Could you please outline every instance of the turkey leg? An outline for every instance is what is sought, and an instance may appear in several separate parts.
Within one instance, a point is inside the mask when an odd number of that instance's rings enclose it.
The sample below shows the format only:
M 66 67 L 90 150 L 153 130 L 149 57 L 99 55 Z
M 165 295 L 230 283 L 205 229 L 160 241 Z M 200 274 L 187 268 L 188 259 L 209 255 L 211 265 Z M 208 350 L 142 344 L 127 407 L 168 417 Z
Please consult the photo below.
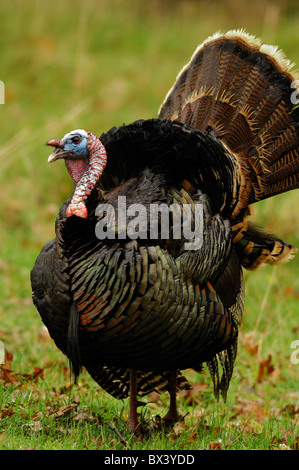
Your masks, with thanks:
M 170 374 L 169 386 L 170 402 L 169 409 L 165 417 L 164 416 L 164 421 L 172 422 L 176 422 L 180 420 L 180 417 L 177 410 L 176 396 L 177 382 L 177 371 L 172 371 Z
M 137 408 L 138 404 L 137 395 L 137 375 L 135 370 L 130 370 L 130 381 L 129 404 L 129 433 L 133 433 L 137 435 L 138 437 L 141 433 L 141 427 L 139 423 L 138 424 Z

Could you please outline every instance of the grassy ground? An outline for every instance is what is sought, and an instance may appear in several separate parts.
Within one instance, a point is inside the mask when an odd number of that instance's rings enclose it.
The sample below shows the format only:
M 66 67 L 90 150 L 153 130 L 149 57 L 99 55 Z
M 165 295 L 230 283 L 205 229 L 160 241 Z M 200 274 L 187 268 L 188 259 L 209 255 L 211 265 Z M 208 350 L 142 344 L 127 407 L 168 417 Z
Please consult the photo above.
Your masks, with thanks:
M 9 354 L 0 374 L 0 449 L 218 449 L 247 449 L 298 448 L 299 366 L 291 361 L 292 342 L 299 339 L 299 300 L 298 258 L 278 269 L 269 268 L 255 273 L 246 273 L 247 298 L 238 357 L 226 404 L 214 402 L 209 374 L 187 373 L 194 386 L 193 393 L 179 395 L 180 410 L 186 420 L 171 430 L 154 431 L 167 408 L 167 396 L 150 396 L 141 411 L 144 418 L 152 423 L 152 430 L 146 440 L 136 441 L 126 434 L 127 403 L 114 400 L 98 388 L 84 372 L 77 386 L 71 385 L 67 362 L 48 338 L 32 304 L 29 277 L 35 259 L 44 243 L 54 236 L 54 220 L 61 203 L 72 192 L 72 184 L 63 166 L 58 163 L 48 168 L 46 161 L 49 152 L 43 145 L 48 139 L 60 137 L 73 128 L 84 128 L 99 134 L 113 126 L 131 122 L 136 119 L 155 117 L 159 106 L 179 70 L 188 60 L 197 44 L 216 31 L 242 27 L 252 34 L 262 37 L 264 42 L 278 44 L 293 62 L 299 63 L 299 10 L 295 2 L 274 3 L 225 1 L 221 2 L 152 0 L 148 3 L 136 1 L 51 0 L 35 1 L 3 0 L 0 5 L 1 80 L 5 83 L 5 105 L 0 105 L 0 180 L 1 184 L 0 229 L 0 338 Z M 257 204 L 255 220 L 299 247 L 298 194 L 294 192 Z

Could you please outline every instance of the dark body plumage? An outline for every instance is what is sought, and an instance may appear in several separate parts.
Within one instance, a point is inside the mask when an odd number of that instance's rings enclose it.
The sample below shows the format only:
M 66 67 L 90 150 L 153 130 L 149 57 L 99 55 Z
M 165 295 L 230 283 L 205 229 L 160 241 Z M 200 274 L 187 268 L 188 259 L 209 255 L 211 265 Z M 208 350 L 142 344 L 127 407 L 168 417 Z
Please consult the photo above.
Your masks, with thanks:
M 137 393 L 142 396 L 153 390 L 162 391 L 170 390 L 173 372 L 189 368 L 201 371 L 202 363 L 207 363 L 214 383 L 215 394 L 226 396 L 237 351 L 238 330 L 241 323 L 244 304 L 244 291 L 242 268 L 255 269 L 267 263 L 272 264 L 290 258 L 295 249 L 274 236 L 265 235 L 248 224 L 249 203 L 298 187 L 298 135 L 297 112 L 290 115 L 291 105 L 287 88 L 291 79 L 270 56 L 254 50 L 250 39 L 238 34 L 231 36 L 212 39 L 200 48 L 178 78 L 160 110 L 159 119 L 140 121 L 111 130 L 99 137 L 107 152 L 107 165 L 100 180 L 87 199 L 88 218 L 66 217 L 66 209 L 70 200 L 64 202 L 56 222 L 56 238 L 46 245 L 37 259 L 32 275 L 33 300 L 56 345 L 69 357 L 76 376 L 83 365 L 103 388 L 118 399 L 129 395 L 130 370 L 136 370 Z M 203 243 L 198 250 L 185 250 L 186 237 L 176 238 L 174 224 L 170 221 L 169 238 L 163 239 L 159 230 L 155 238 L 147 225 L 143 238 L 118 237 L 124 228 L 116 223 L 114 239 L 99 240 L 96 235 L 96 226 L 100 219 L 96 212 L 99 204 L 111 204 L 117 215 L 119 196 L 126 196 L 126 205 L 142 204 L 146 209 L 149 222 L 151 205 L 176 204 L 183 210 L 183 204 L 189 204 L 194 218 L 197 203 L 202 207 L 201 231 Z M 188 382 L 179 371 L 175 388 L 189 388 Z M 289 136 L 288 142 L 283 141 L 284 136 Z

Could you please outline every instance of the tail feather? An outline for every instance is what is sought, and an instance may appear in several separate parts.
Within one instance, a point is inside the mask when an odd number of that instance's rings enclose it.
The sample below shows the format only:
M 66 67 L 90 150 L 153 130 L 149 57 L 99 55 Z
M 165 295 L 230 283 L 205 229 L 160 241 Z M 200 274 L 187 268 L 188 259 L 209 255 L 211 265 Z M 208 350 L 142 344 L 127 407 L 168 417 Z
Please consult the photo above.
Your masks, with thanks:
M 255 227 L 251 224 L 248 223 L 247 230 L 242 233 L 243 237 L 235 242 L 235 249 L 238 255 L 242 265 L 244 267 L 248 270 L 256 270 L 262 268 L 267 264 L 274 265 L 278 265 L 286 262 L 292 259 L 298 251 L 295 247 L 280 239 L 273 235 L 265 233 Z
M 202 131 L 208 131 L 218 136 L 240 165 L 240 170 L 245 181 L 240 195 L 240 203 L 232 217 L 236 217 L 243 208 L 256 201 L 299 187 L 299 111 L 293 103 L 296 92 L 296 75 L 290 72 L 291 64 L 276 47 L 261 45 L 258 40 L 242 31 L 231 31 L 224 35 L 215 35 L 198 47 L 191 59 L 178 76 L 174 85 L 167 95 L 159 111 L 159 118 L 179 121 L 192 126 Z

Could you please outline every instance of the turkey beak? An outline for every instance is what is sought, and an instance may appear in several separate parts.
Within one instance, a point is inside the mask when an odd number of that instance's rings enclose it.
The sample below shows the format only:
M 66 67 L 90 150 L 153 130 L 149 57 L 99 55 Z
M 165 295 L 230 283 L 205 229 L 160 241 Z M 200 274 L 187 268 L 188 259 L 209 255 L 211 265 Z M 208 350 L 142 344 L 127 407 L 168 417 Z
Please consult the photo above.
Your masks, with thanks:
M 48 163 L 51 163 L 57 160 L 65 157 L 65 153 L 63 150 L 63 145 L 61 141 L 56 139 L 54 139 L 47 142 L 47 145 L 55 147 L 55 149 L 50 155 L 48 158 Z

